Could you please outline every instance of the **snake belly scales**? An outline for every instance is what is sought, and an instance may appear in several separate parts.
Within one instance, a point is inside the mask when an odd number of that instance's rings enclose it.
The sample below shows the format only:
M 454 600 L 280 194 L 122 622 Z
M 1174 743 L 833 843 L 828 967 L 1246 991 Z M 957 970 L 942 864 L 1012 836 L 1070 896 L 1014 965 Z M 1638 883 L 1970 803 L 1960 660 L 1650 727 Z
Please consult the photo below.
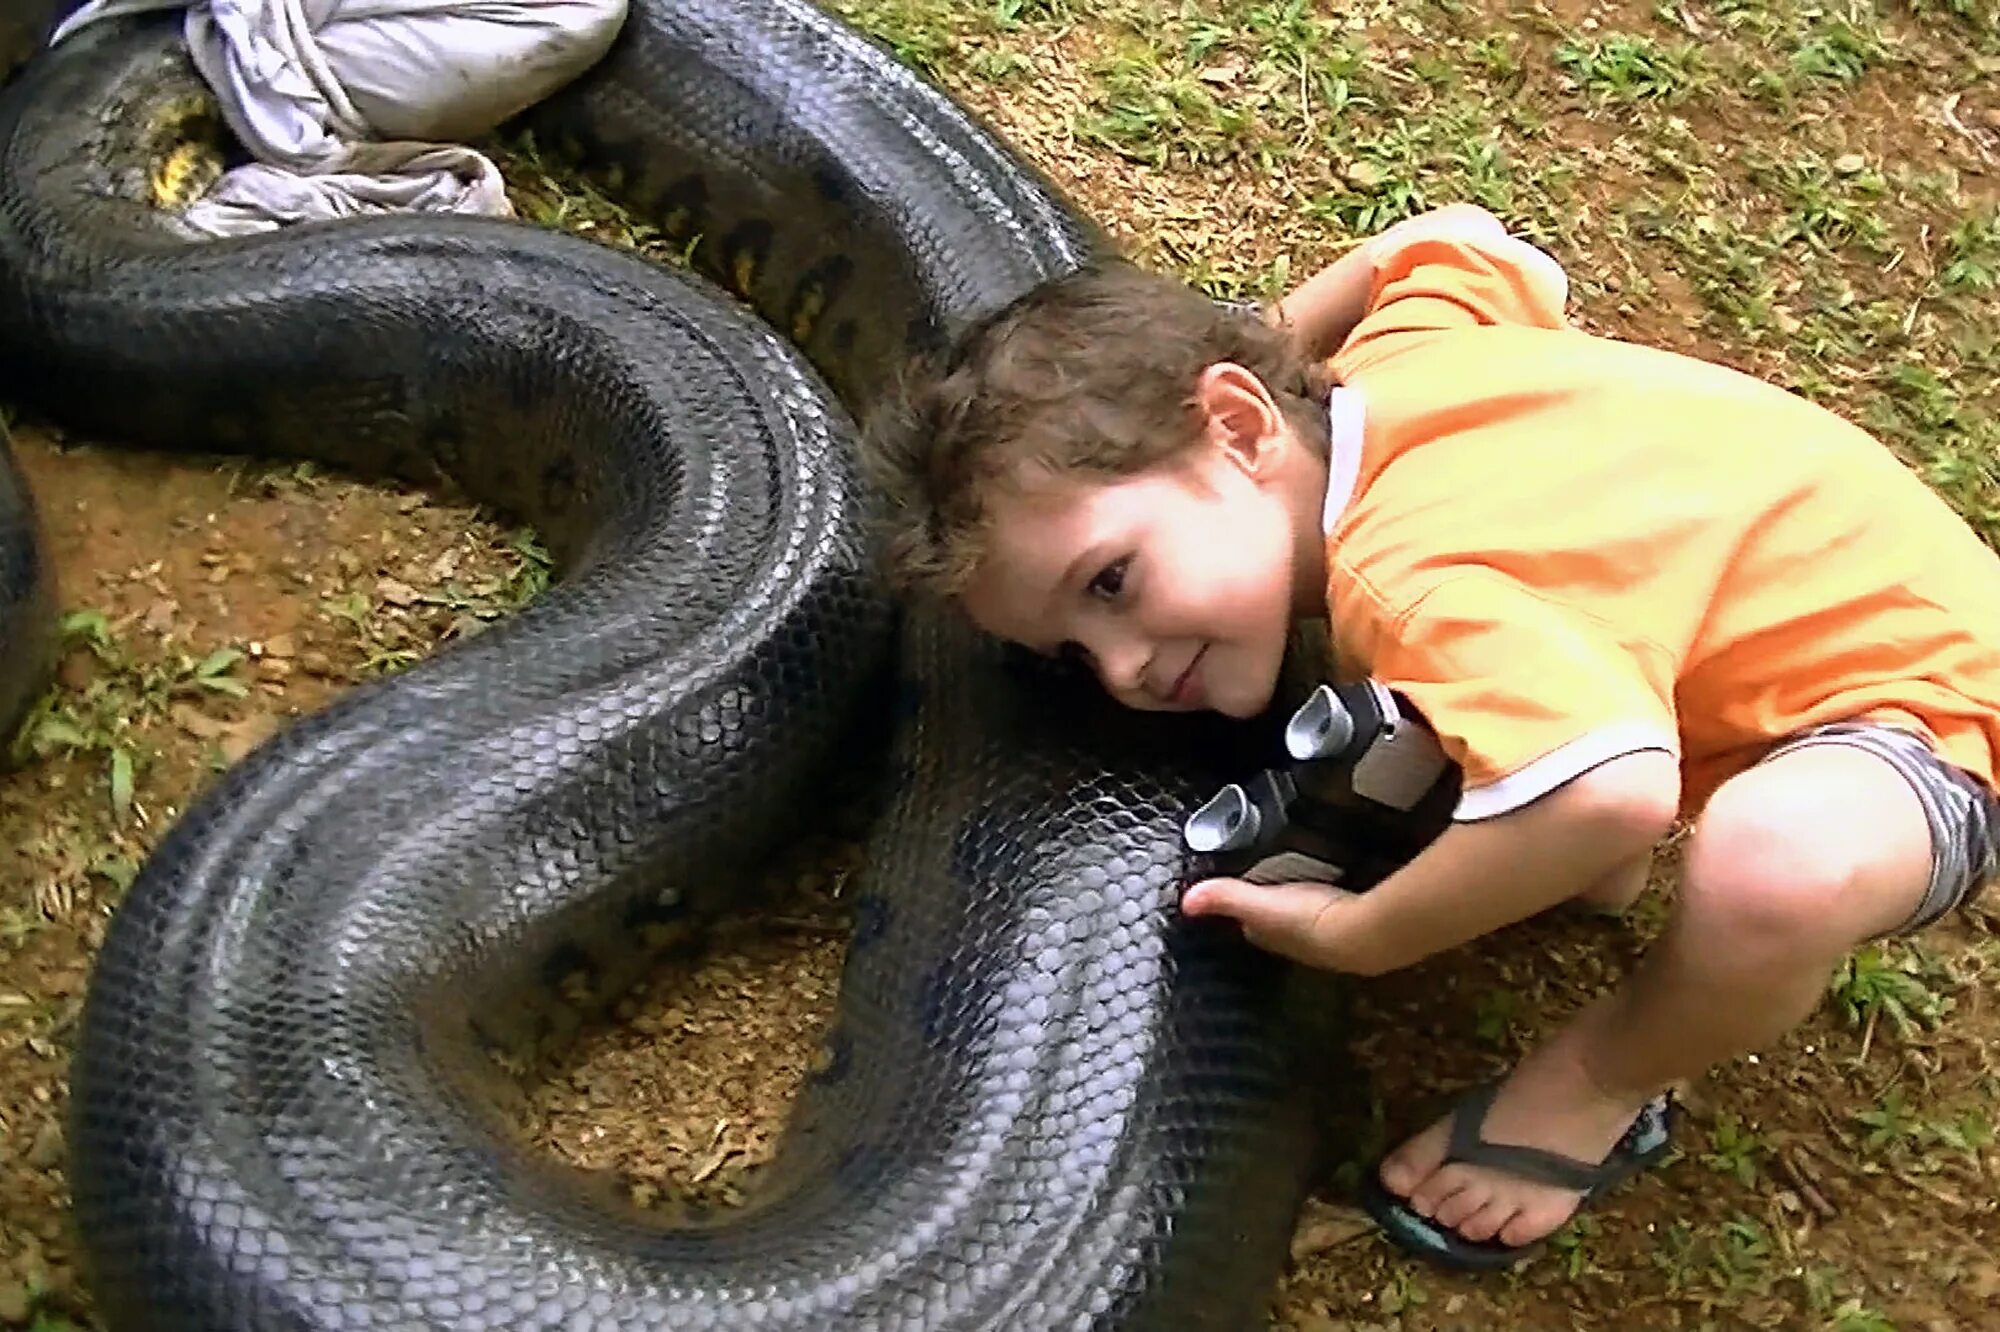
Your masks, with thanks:
M 74 1057 L 69 1170 L 93 1296 L 114 1329 L 813 1329 L 1245 1329 L 1260 1325 L 1307 1175 L 1313 1115 L 1284 1025 L 1298 986 L 1227 931 L 1182 922 L 1171 906 L 1189 872 L 1178 821 L 1224 774 L 1225 743 L 1200 723 L 1124 716 L 1088 688 L 982 641 L 944 614 L 894 611 L 869 569 L 851 422 L 911 350 L 1104 247 L 1091 225 L 965 111 L 858 34 L 801 0 L 638 0 L 611 55 L 523 122 L 678 235 L 763 318 L 706 281 L 579 238 L 500 219 L 372 217 L 217 243 L 189 240 L 150 192 L 163 141 L 212 110 L 179 41 L 178 14 L 104 23 L 28 60 L 0 94 L 0 392 L 72 428 L 147 447 L 303 456 L 373 475 L 437 479 L 534 525 L 558 557 L 557 584 L 513 619 L 291 726 L 218 779 L 164 837 L 117 912 L 95 965 Z M 490 1044 L 535 1030 L 554 961 L 617 971 L 649 927 L 737 910 L 767 855 L 876 753 L 887 756 L 834 1022 L 775 1159 L 744 1206 L 665 1223 L 515 1142 L 496 1106 Z M 0 703 L 14 713 L 39 684 L 51 601 L 31 508 L 9 453 L 0 469 Z M 19 4 L 0 32 L 0 58 L 23 55 L 48 24 Z

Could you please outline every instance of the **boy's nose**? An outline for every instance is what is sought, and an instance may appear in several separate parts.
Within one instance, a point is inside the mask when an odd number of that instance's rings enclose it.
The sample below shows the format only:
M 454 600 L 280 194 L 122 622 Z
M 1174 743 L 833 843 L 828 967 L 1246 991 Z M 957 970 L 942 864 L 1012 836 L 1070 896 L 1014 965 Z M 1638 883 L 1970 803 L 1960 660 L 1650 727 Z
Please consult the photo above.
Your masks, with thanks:
M 1136 639 L 1104 644 L 1094 654 L 1102 683 L 1114 694 L 1129 695 L 1141 692 L 1144 685 L 1146 667 L 1150 659 L 1150 650 L 1145 643 Z

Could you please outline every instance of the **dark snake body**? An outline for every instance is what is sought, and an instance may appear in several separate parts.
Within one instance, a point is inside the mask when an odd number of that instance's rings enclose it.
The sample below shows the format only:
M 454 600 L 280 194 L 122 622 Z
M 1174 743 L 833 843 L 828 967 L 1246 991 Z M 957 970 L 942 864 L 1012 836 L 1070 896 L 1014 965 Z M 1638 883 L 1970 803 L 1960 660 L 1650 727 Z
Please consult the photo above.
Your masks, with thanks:
M 487 220 L 374 219 L 195 245 L 145 201 L 160 126 L 198 91 L 170 20 L 107 24 L 33 61 L 0 98 L 0 346 L 8 393 L 77 428 L 149 445 L 305 455 L 371 473 L 450 476 L 474 497 L 532 521 L 558 554 L 561 582 L 516 618 L 290 728 L 221 778 L 164 838 L 117 914 L 97 962 L 73 1067 L 72 1182 L 96 1299 L 118 1329 L 245 1329 L 1243 1329 L 1259 1325 L 1307 1170 L 1308 1120 L 1281 1031 L 1288 978 L 1232 936 L 1178 919 L 1181 814 L 1222 775 L 1206 729 L 1133 717 L 926 614 L 897 623 L 867 570 L 848 416 L 823 382 L 859 407 L 907 349 L 1085 258 L 1095 243 L 1071 210 L 960 110 L 847 29 L 799 3 L 643 0 L 609 60 L 530 118 L 541 141 L 576 150 L 640 208 L 682 232 L 813 360 L 698 281 L 573 237 Z M 747 1207 L 667 1226 L 514 1144 L 496 1108 L 486 1047 L 545 1029 L 552 970 L 629 967 L 647 930 L 740 907 L 769 850 L 887 743 L 893 796 L 873 828 L 826 1066 L 804 1090 L 780 1153 Z M 33 677 L 36 606 L 12 551 L 32 548 L 17 487 L 0 486 L 0 604 L 29 611 L 0 627 L 0 689 Z

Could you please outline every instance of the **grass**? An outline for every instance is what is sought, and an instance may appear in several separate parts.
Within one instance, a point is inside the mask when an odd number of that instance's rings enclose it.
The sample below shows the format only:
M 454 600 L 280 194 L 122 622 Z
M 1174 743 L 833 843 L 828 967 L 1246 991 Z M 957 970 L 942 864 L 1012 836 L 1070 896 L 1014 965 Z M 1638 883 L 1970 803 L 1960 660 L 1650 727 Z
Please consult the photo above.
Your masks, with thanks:
M 1596 97 L 1622 101 L 1649 99 L 1671 104 L 1687 100 L 1709 81 L 1709 71 L 1700 48 L 1694 42 L 1663 42 L 1647 36 L 1613 34 L 1603 37 L 1567 38 L 1555 49 L 1554 62 L 1582 88 Z
M 1709 1132 L 1709 1150 L 1700 1157 L 1703 1164 L 1733 1179 L 1746 1190 L 1755 1186 L 1759 1177 L 1758 1159 L 1766 1150 L 1761 1138 L 1745 1126 L 1736 1114 L 1726 1111 L 1720 1114 Z
M 1901 1037 L 1911 1040 L 1925 1030 L 1935 1030 L 1954 1006 L 1951 996 L 1939 987 L 1950 978 L 1930 954 L 1917 945 L 1880 944 L 1856 950 L 1838 964 L 1830 989 L 1831 1000 L 1850 1026 L 1864 1030 L 1862 1048 L 1865 1053 L 1878 1018 L 1886 1017 Z
M 11 755 L 16 762 L 55 755 L 88 756 L 98 761 L 105 799 L 114 823 L 133 817 L 135 784 L 141 771 L 158 757 L 154 748 L 140 737 L 145 727 L 164 720 L 177 703 L 196 703 L 207 697 L 244 698 L 248 687 L 235 671 L 246 655 L 237 645 L 218 645 L 198 655 L 178 650 L 156 658 L 134 655 L 103 611 L 84 607 L 65 614 L 59 624 L 63 650 L 85 652 L 94 665 L 80 686 L 50 688 L 35 704 L 16 732 Z
M 26 1326 L 26 1332 L 86 1332 L 83 1328 L 61 1313 L 39 1307 L 38 1301 L 37 1306 L 32 1311 L 30 1319 Z
M 357 672 L 363 679 L 393 673 L 419 661 L 440 641 L 433 620 L 445 616 L 442 642 L 469 637 L 524 606 L 546 589 L 554 567 L 550 555 L 530 530 L 515 527 L 490 543 L 470 580 L 447 570 L 426 586 L 415 586 L 392 579 L 381 579 L 368 586 L 350 584 L 321 598 L 321 618 L 338 628 L 359 661 Z

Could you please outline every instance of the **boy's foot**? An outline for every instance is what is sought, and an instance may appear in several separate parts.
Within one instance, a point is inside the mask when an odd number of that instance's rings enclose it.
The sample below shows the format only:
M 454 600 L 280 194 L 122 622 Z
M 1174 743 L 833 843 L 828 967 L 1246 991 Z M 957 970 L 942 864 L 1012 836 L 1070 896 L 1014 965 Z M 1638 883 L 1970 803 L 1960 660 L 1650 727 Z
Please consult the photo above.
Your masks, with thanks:
M 1669 1148 L 1670 1111 L 1665 1097 L 1636 1102 L 1602 1096 L 1578 1070 L 1565 1070 L 1561 1057 L 1545 1051 L 1525 1062 L 1504 1084 L 1470 1092 L 1453 1111 L 1385 1158 L 1365 1192 L 1369 1209 L 1400 1246 L 1458 1267 L 1483 1268 L 1509 1266 L 1532 1253 L 1583 1204 L 1662 1158 Z

